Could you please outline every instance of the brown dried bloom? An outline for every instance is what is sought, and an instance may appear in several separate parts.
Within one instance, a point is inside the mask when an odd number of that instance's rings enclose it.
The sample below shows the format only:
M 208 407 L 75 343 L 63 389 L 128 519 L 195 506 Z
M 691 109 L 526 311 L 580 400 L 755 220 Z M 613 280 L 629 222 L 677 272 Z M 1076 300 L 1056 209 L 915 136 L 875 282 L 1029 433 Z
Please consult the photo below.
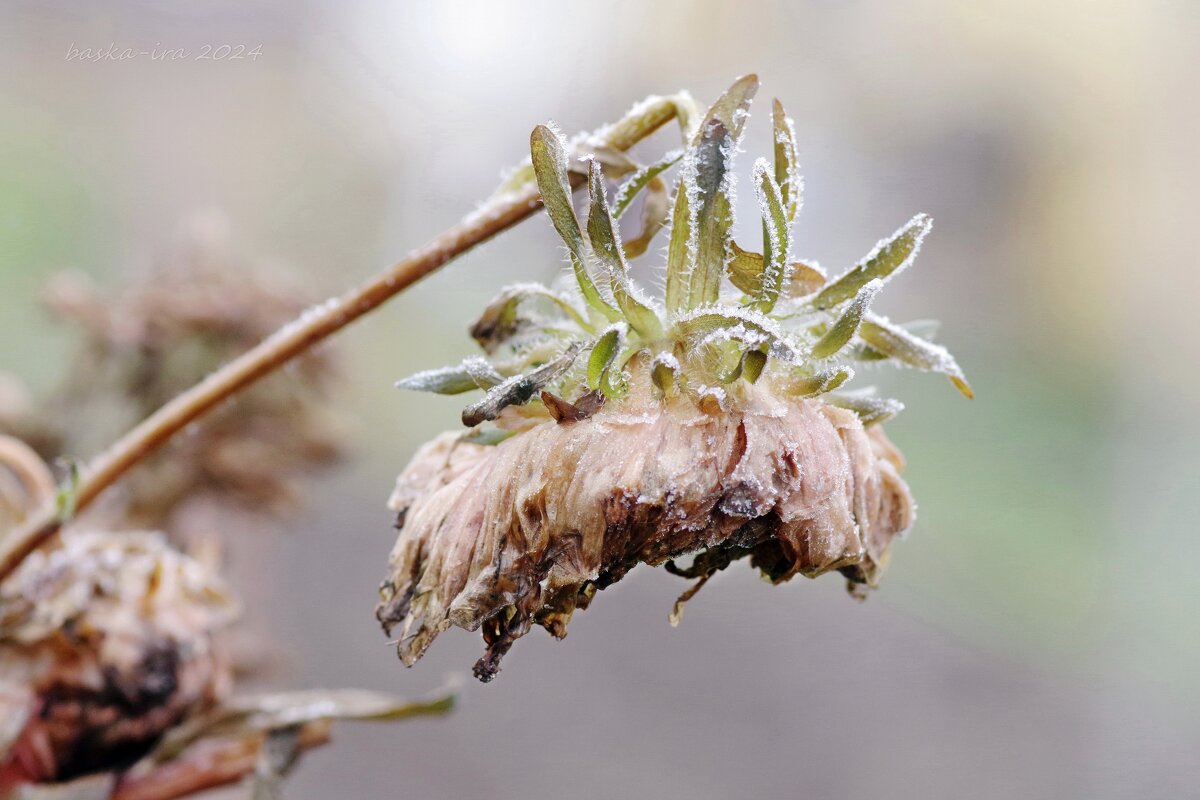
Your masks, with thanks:
M 482 632 L 488 651 L 475 667 L 476 676 L 489 681 L 512 642 L 536 623 L 561 638 L 573 613 L 640 562 L 700 580 L 680 598 L 674 613 L 711 575 L 745 556 L 773 583 L 839 570 L 856 592 L 875 585 L 886 564 L 890 543 L 912 525 L 914 503 L 899 473 L 904 461 L 877 425 L 903 406 L 865 394 L 834 393 L 852 377 L 851 361 L 886 361 L 945 374 L 967 396 L 971 391 L 948 351 L 868 311 L 883 282 L 910 264 L 932 223 L 920 214 L 839 278 L 829 281 L 817 266 L 792 260 L 790 227 L 801 203 L 793 125 L 775 102 L 775 167 L 760 158 L 753 172 L 765 231 L 761 255 L 743 249 L 732 241 L 732 161 L 758 80 L 742 77 L 700 120 L 693 120 L 685 152 L 633 171 L 610 208 L 598 157 L 570 163 L 566 145 L 547 127 L 534 129 L 531 166 L 552 223 L 566 244 L 583 303 L 535 284 L 509 287 L 489 306 L 471 331 L 488 356 L 408 378 L 400 386 L 451 393 L 483 388 L 488 394 L 462 413 L 472 432 L 444 434 L 423 447 L 401 475 L 391 501 L 401 529 L 376 614 L 388 632 L 399 627 L 398 654 L 407 665 L 417 661 L 440 632 L 453 625 Z M 615 221 L 640 191 L 675 161 L 680 162 L 662 305 L 632 283 Z M 591 201 L 585 226 L 574 214 L 568 180 L 571 170 L 587 173 Z M 672 560 L 693 554 L 687 569 Z
M 103 296 L 77 275 L 64 274 L 53 282 L 47 294 L 51 308 L 81 326 L 88 336 L 73 375 L 55 401 L 62 408 L 115 406 L 123 424 L 143 418 L 224 363 L 258 343 L 310 305 L 310 298 L 284 270 L 244 262 L 230 254 L 219 226 L 198 226 L 170 255 L 112 297 Z M 277 512 L 291 508 L 300 498 L 297 476 L 338 457 L 340 430 L 324 400 L 337 372 L 329 350 L 319 349 L 299 360 L 291 372 L 262 381 L 216 412 L 129 477 L 123 523 L 177 530 L 176 517 L 184 503 L 231 502 L 245 510 Z M 68 443 L 84 451 L 80 431 Z
M 236 603 L 205 566 L 171 549 L 161 534 L 137 532 L 66 531 L 59 546 L 32 554 L 0 588 L 0 750 L 0 794 L 7 786 L 64 779 L 97 769 L 132 762 L 156 742 L 162 733 L 186 716 L 212 706 L 226 691 L 230 680 L 229 668 L 214 635 L 236 615 Z

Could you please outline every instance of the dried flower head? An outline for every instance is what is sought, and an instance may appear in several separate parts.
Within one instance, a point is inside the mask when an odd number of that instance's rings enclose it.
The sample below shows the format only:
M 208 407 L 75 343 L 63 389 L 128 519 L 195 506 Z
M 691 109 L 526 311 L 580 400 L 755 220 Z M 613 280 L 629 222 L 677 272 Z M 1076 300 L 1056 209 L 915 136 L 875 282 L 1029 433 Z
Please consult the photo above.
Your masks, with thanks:
M 51 283 L 46 298 L 53 311 L 83 328 L 87 338 L 76 369 L 54 402 L 64 410 L 105 401 L 123 417 L 122 425 L 142 419 L 223 364 L 253 346 L 304 310 L 312 300 L 285 270 L 261 264 L 246 263 L 231 254 L 219 225 L 196 226 L 165 259 L 113 296 L 104 296 L 76 274 L 63 274 Z M 301 474 L 337 458 L 340 430 L 324 400 L 337 371 L 329 350 L 320 349 L 301 358 L 290 373 L 273 377 L 240 394 L 235 401 L 211 415 L 132 475 L 125 486 L 128 500 L 121 523 L 177 531 L 176 516 L 185 502 L 219 501 L 245 510 L 278 512 L 290 508 L 302 496 L 295 479 Z M 68 442 L 81 450 L 79 430 Z
M 0 791 L 14 783 L 58 780 L 131 761 L 147 751 L 167 729 L 187 715 L 209 707 L 225 693 L 230 679 L 228 666 L 214 635 L 236 615 L 236 603 L 206 567 L 170 548 L 161 534 L 134 532 L 67 531 L 58 547 L 33 553 L 0 587 L 0 756 Z
M 745 556 L 773 582 L 839 570 L 856 588 L 876 585 L 891 544 L 913 521 L 913 502 L 899 472 L 904 462 L 877 425 L 903 407 L 865 392 L 841 392 L 858 361 L 886 361 L 945 374 L 967 396 L 971 391 L 947 350 L 869 310 L 882 285 L 912 262 L 932 222 L 919 214 L 836 280 L 792 255 L 791 225 L 802 203 L 793 126 L 777 100 L 774 106 L 774 161 L 757 160 L 752 178 L 762 217 L 762 253 L 744 249 L 733 241 L 733 161 L 758 81 L 747 75 L 689 126 L 685 151 L 632 171 L 609 204 L 600 156 L 569 161 L 565 142 L 543 125 L 533 131 L 531 166 L 548 214 L 566 247 L 579 292 L 575 298 L 532 283 L 507 288 L 491 303 L 470 331 L 486 355 L 408 378 L 398 385 L 450 394 L 483 388 L 487 394 L 462 412 L 467 434 L 445 433 L 421 449 L 400 477 L 391 501 L 401 528 L 376 614 L 388 632 L 399 625 L 398 652 L 407 665 L 417 661 L 438 633 L 453 625 L 482 631 L 487 648 L 475 675 L 488 681 L 511 644 L 535 623 L 561 638 L 572 613 L 638 563 L 665 564 L 672 572 L 700 579 L 680 603 L 716 572 Z M 665 297 L 652 300 L 632 282 L 617 222 L 639 193 L 676 161 L 679 165 L 666 261 Z M 585 173 L 591 201 L 582 225 L 571 203 L 571 174 Z M 672 561 L 687 553 L 695 556 L 687 569 Z

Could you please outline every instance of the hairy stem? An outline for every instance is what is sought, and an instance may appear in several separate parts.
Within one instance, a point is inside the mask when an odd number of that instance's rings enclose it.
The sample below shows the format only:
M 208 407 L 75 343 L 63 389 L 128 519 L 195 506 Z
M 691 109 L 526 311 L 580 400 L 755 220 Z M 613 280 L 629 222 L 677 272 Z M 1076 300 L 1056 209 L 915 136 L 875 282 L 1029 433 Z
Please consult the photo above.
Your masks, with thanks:
M 78 483 L 73 487 L 74 511 L 81 511 L 123 474 L 181 430 L 224 401 L 378 306 L 457 256 L 531 216 L 541 205 L 540 195 L 532 181 L 525 187 L 492 198 L 470 215 L 370 281 L 337 298 L 310 309 L 253 348 L 161 407 L 94 459 L 82 472 Z M 593 135 L 588 142 L 625 151 L 677 116 L 682 119 L 692 100 L 683 96 L 649 98 L 633 108 L 623 119 Z M 62 521 L 53 502 L 47 502 L 20 527 L 0 540 L 0 581 L 9 575 L 27 555 L 56 533 Z M 573 188 L 585 182 L 582 175 L 572 177 Z

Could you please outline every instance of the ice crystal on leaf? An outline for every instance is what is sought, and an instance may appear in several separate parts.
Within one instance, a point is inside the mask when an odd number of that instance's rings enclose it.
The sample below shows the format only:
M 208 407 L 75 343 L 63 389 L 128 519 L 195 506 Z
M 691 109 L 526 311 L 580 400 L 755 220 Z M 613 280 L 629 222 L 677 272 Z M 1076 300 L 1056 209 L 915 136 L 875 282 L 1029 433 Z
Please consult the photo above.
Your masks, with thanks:
M 684 123 L 684 150 L 641 166 L 593 141 L 589 159 L 545 125 L 534 129 L 526 178 L 537 181 L 547 214 L 565 244 L 577 290 L 574 297 L 528 283 L 505 289 L 470 330 L 486 354 L 451 368 L 420 373 L 398 385 L 449 393 L 483 388 L 488 393 L 462 415 L 468 427 L 493 420 L 495 428 L 443 434 L 423 447 L 400 476 L 391 500 L 400 531 L 376 613 L 407 664 L 415 663 L 438 634 L 452 625 L 482 631 L 488 651 L 475 667 L 478 678 L 489 680 L 513 641 L 537 623 L 561 638 L 573 613 L 639 563 L 658 564 L 699 582 L 679 599 L 682 604 L 715 572 L 744 557 L 774 582 L 839 570 L 855 587 L 874 586 L 886 563 L 890 543 L 911 525 L 914 504 L 899 473 L 904 461 L 876 424 L 901 410 L 900 402 L 839 390 L 854 376 L 853 362 L 882 361 L 943 374 L 970 397 L 962 371 L 947 350 L 869 310 L 886 283 L 913 262 L 932 221 L 918 215 L 832 281 L 818 266 L 793 260 L 791 227 L 803 203 L 794 127 L 778 100 L 773 104 L 774 162 L 758 159 L 751 174 L 762 221 L 761 253 L 738 245 L 733 238 L 734 159 L 759 81 L 753 75 L 740 78 L 708 111 Z M 631 280 L 628 261 L 648 250 L 649 238 L 664 226 L 671 208 L 664 297 L 654 300 Z M 617 222 L 641 194 L 648 214 L 634 245 L 623 243 Z M 570 195 L 582 179 L 587 191 L 586 221 L 577 216 Z M 605 178 L 626 177 L 610 206 Z M 669 201 L 663 176 L 677 164 L 674 199 Z M 684 555 L 694 556 L 688 568 L 674 563 Z

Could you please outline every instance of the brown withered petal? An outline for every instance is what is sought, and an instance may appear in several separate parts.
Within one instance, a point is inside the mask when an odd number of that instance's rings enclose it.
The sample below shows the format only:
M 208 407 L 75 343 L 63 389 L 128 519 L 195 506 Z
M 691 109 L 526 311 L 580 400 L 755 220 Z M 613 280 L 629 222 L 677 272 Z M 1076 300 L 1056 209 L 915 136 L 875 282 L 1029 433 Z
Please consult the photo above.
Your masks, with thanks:
M 453 625 L 482 632 L 488 651 L 476 665 L 476 676 L 487 681 L 498 671 L 500 658 L 535 622 L 561 638 L 573 611 L 639 563 L 658 565 L 687 554 L 697 554 L 690 575 L 703 579 L 743 556 L 774 582 L 839 570 L 853 583 L 873 585 L 885 564 L 889 543 L 909 528 L 915 507 L 899 472 L 903 460 L 878 427 L 866 431 L 855 414 L 820 401 L 785 397 L 768 381 L 731 385 L 724 404 L 706 403 L 703 409 L 685 394 L 662 399 L 643 374 L 631 381 L 633 392 L 581 419 L 545 420 L 491 448 L 463 442 L 458 434 L 443 434 L 420 450 L 400 477 L 390 505 L 399 515 L 400 536 L 393 551 L 376 615 L 389 633 L 398 628 L 398 655 L 411 666 L 440 632 Z
M 226 692 L 230 678 L 228 665 L 214 634 L 236 615 L 236 603 L 203 565 L 171 549 L 160 534 L 136 532 L 67 531 L 59 547 L 31 555 L 0 588 L 0 703 L 5 716 L 25 721 L 0 735 L 0 784 L 64 779 L 138 757 L 186 714 L 209 707 Z

